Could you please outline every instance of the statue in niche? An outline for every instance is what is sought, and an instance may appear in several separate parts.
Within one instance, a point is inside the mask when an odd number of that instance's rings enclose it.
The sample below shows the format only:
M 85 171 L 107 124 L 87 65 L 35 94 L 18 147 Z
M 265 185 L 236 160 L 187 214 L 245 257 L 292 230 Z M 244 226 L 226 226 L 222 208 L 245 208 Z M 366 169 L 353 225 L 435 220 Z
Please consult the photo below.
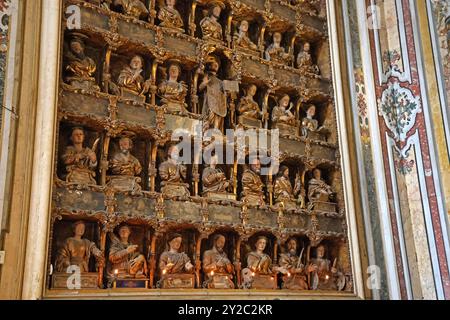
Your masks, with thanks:
M 140 55 L 135 55 L 130 61 L 129 65 L 127 66 L 120 72 L 117 83 L 120 90 L 120 94 L 123 98 L 133 100 L 141 103 L 145 102 L 145 95 L 149 92 L 151 85 L 151 80 L 145 80 L 142 74 L 144 66 L 144 60 Z
M 144 3 L 140 0 L 114 0 L 114 5 L 122 7 L 124 14 L 131 16 L 138 19 L 142 16 L 150 14 Z
M 223 132 L 224 126 L 224 120 L 228 113 L 227 98 L 223 81 L 218 78 L 217 74 L 220 67 L 220 61 L 218 57 L 210 56 L 207 61 L 207 73 L 204 77 L 202 82 L 199 86 L 199 91 L 204 93 L 204 97 L 202 110 L 204 126 L 204 130 L 206 130 L 214 128 Z
M 310 51 L 311 47 L 309 42 L 305 42 L 303 47 L 303 51 L 298 54 L 297 59 L 297 65 L 299 69 L 303 72 L 310 73 L 318 75 L 320 73 L 319 69 L 317 65 L 314 65 Z
M 100 87 L 96 83 L 94 76 L 97 68 L 96 64 L 93 59 L 85 55 L 85 44 L 83 39 L 87 39 L 88 37 L 80 33 L 71 33 L 72 38 L 69 43 L 69 48 L 65 54 L 66 65 L 65 69 L 70 75 L 66 77 L 66 82 L 77 89 L 92 91 L 100 91 Z
M 253 43 L 248 35 L 249 26 L 249 22 L 246 20 L 244 20 L 240 23 L 238 32 L 235 33 L 234 38 L 234 44 L 240 47 L 249 49 L 257 51 L 258 50 L 258 46 L 254 43 Z
M 314 201 L 329 202 L 334 195 L 332 188 L 322 179 L 321 174 L 322 174 L 320 169 L 316 168 L 313 172 L 313 178 L 309 181 L 308 190 L 308 197 L 310 202 Z
M 286 253 L 281 253 L 279 259 L 279 263 L 280 267 L 279 270 L 283 275 L 283 288 L 291 290 L 309 290 L 306 273 L 314 271 L 315 268 L 311 265 L 307 267 L 302 263 L 302 259 L 304 251 L 303 249 L 299 254 L 297 253 L 298 245 L 296 238 L 290 238 L 286 244 Z
M 200 25 L 202 31 L 203 39 L 207 39 L 218 40 L 223 41 L 223 30 L 221 25 L 218 21 L 219 17 L 220 19 L 221 11 L 226 8 L 223 2 L 219 1 L 213 1 L 209 3 L 209 11 L 207 16 L 201 20 Z
M 294 189 L 292 186 L 289 175 L 289 168 L 285 166 L 281 166 L 281 167 L 275 181 L 274 189 L 274 193 L 275 203 L 279 204 L 283 203 L 284 207 L 287 209 L 295 209 L 298 202 L 300 204 L 303 202 L 300 194 L 301 190 L 301 181 L 299 176 L 297 176 Z M 300 195 L 298 200 L 294 197 Z
M 291 55 L 285 51 L 285 50 L 281 45 L 282 38 L 282 34 L 279 32 L 275 32 L 273 35 L 273 41 L 266 50 L 265 54 L 266 60 L 281 63 L 287 65 L 291 63 L 292 59 Z
M 294 136 L 298 135 L 299 122 L 291 111 L 293 105 L 290 101 L 290 96 L 286 94 L 281 97 L 278 103 L 278 105 L 273 108 L 272 115 L 272 119 L 273 127 L 280 129 L 280 133 L 290 135 L 294 135 Z
M 120 150 L 113 155 L 110 161 L 110 169 L 113 176 L 109 176 L 109 185 L 121 191 L 127 191 L 140 192 L 141 190 L 140 184 L 141 180 L 138 176 L 142 173 L 142 167 L 138 159 L 131 154 L 131 151 L 134 145 L 130 137 L 122 137 L 119 141 Z
M 218 157 L 219 156 L 215 155 L 211 157 L 210 165 L 203 170 L 202 178 L 203 188 L 203 193 L 206 197 L 211 194 L 226 194 L 229 187 L 230 183 L 225 174 L 222 170 L 216 167 L 218 163 Z
M 160 22 L 159 26 L 167 28 L 176 30 L 184 33 L 184 23 L 182 18 L 180 14 L 176 8 L 175 8 L 177 0 L 165 0 L 165 5 L 161 7 L 158 13 L 158 18 Z
M 184 179 L 186 179 L 187 171 L 187 167 L 181 163 L 178 162 L 179 155 L 179 151 L 178 146 L 174 145 L 169 148 L 168 155 L 168 159 L 159 166 L 159 175 L 161 179 L 161 191 L 165 196 L 172 197 L 190 197 L 189 184 L 184 183 Z
M 139 246 L 130 243 L 129 238 L 131 231 L 130 226 L 124 225 L 119 228 L 118 232 L 120 239 L 113 233 L 110 234 L 111 244 L 109 255 L 109 260 L 110 264 L 109 275 L 110 278 L 116 277 L 120 279 L 133 278 L 139 279 L 146 278 L 148 269 L 146 260 L 143 254 L 138 251 Z
M 307 115 L 302 121 L 302 136 L 314 139 L 320 139 L 321 135 L 324 135 L 330 132 L 329 131 L 326 127 L 321 126 L 320 128 L 318 121 L 314 118 L 316 114 L 316 106 L 314 105 L 310 105 L 307 110 Z
M 89 263 L 91 255 L 95 257 L 98 267 L 103 267 L 105 261 L 103 253 L 100 249 L 98 249 L 95 243 L 87 239 L 83 238 L 85 232 L 86 226 L 84 221 L 78 221 L 73 223 L 72 227 L 74 234 L 73 236 L 65 240 L 64 245 L 58 252 L 55 263 L 55 268 L 56 272 L 65 273 L 70 266 L 78 266 L 81 273 L 89 273 Z
M 67 147 L 62 156 L 62 160 L 66 168 L 67 173 L 66 180 L 69 183 L 86 184 L 96 185 L 95 177 L 95 173 L 98 163 L 96 153 L 88 147 L 83 147 L 85 136 L 84 129 L 80 127 L 76 127 L 72 129 L 71 140 L 73 145 Z M 95 150 L 99 140 L 97 140 L 93 148 Z
M 263 113 L 260 108 L 258 104 L 254 99 L 257 89 L 256 85 L 251 84 L 247 89 L 245 96 L 241 98 L 238 107 L 239 116 L 238 120 L 239 124 L 246 126 L 257 128 L 262 128 L 262 121 L 266 121 L 268 117 L 268 113 Z
M 168 111 L 172 112 L 176 112 L 187 113 L 187 105 L 185 101 L 187 94 L 187 85 L 183 82 L 178 80 L 180 75 L 182 71 L 181 66 L 179 62 L 175 60 L 171 60 L 168 65 L 168 79 L 163 81 L 158 87 L 158 94 L 161 98 L 161 102 L 163 103 L 163 107 L 167 108 Z
M 161 254 L 159 262 L 159 268 L 161 277 L 169 274 L 194 273 L 194 267 L 186 253 L 182 252 L 179 252 L 182 242 L 182 236 L 176 233 L 171 235 L 168 240 L 169 249 Z
M 250 205 L 257 206 L 261 206 L 265 205 L 265 197 L 263 189 L 264 185 L 261 179 L 260 175 L 261 171 L 261 167 L 260 160 L 255 157 L 250 157 L 251 164 L 246 167 L 242 176 L 242 186 L 243 190 L 241 196 L 242 197 L 241 201 L 245 201 Z
M 331 260 L 325 258 L 325 246 L 321 244 L 317 247 L 316 252 L 316 258 L 311 259 L 311 264 L 308 269 L 311 274 L 311 290 L 337 290 L 341 291 L 345 288 L 346 281 L 345 277 L 342 272 L 338 271 L 336 263 L 338 262 L 336 258 L 331 266 Z
M 216 234 L 213 239 L 213 247 L 209 250 L 204 252 L 203 257 L 203 270 L 205 274 L 208 284 L 208 288 L 213 288 L 234 289 L 234 284 L 232 280 L 234 272 L 234 267 L 230 260 L 228 259 L 227 255 L 223 250 L 226 242 L 226 238 L 220 234 Z

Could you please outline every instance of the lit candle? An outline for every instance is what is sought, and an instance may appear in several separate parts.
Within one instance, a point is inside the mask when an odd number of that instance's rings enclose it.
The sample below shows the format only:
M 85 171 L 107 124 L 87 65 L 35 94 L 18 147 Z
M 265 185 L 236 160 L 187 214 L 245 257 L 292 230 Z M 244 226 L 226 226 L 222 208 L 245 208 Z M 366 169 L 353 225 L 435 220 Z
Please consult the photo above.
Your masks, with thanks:
M 167 271 L 165 268 L 163 271 L 163 275 L 164 275 L 168 272 Z
M 327 280 L 329 280 L 329 276 L 327 274 L 325 278 Z
M 214 271 L 211 271 L 210 275 L 211 273 L 211 276 L 214 276 Z
M 253 271 L 252 274 L 253 278 L 255 275 L 255 273 Z
M 117 269 L 114 270 L 114 275 L 117 276 L 119 272 L 119 270 Z
M 287 275 L 289 277 L 291 277 L 291 273 L 289 271 Z

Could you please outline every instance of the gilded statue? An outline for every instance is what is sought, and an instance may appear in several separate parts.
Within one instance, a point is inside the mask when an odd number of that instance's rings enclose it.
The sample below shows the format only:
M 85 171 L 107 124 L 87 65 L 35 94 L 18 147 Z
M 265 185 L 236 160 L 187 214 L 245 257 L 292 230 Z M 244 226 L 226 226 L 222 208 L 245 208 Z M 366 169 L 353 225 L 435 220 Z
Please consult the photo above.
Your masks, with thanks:
M 96 185 L 95 173 L 98 163 L 96 153 L 88 147 L 83 147 L 85 136 L 84 129 L 80 127 L 76 127 L 72 129 L 71 140 L 73 145 L 66 148 L 62 156 L 62 160 L 66 168 L 67 175 L 65 180 L 70 183 L 87 184 Z
M 303 51 L 298 54 L 297 59 L 297 67 L 303 72 L 310 73 L 318 75 L 320 73 L 319 69 L 317 65 L 314 65 L 310 51 L 311 50 L 310 43 L 306 42 L 303 47 Z
M 138 96 L 145 101 L 145 95 L 149 92 L 151 85 L 151 80 L 145 80 L 143 74 L 142 76 L 144 65 L 144 60 L 140 55 L 135 55 L 130 61 L 129 65 L 124 67 L 124 69 L 120 72 L 117 83 L 120 90 L 121 95 L 125 98 L 133 99 L 136 96 Z
M 278 128 L 282 134 L 294 135 L 294 136 L 298 135 L 299 122 L 291 111 L 293 105 L 290 101 L 290 96 L 286 94 L 281 97 L 278 103 L 278 105 L 273 108 L 272 115 L 272 120 L 273 128 Z
M 184 33 L 184 23 L 182 18 L 180 14 L 176 8 L 175 8 L 177 0 L 165 0 L 165 5 L 161 7 L 158 13 L 158 18 L 160 21 L 159 26 L 179 31 Z
M 209 4 L 209 11 L 207 16 L 201 20 L 200 25 L 203 37 L 203 39 L 223 40 L 223 30 L 221 25 L 218 20 L 220 17 L 222 11 L 225 7 L 224 3 L 220 1 L 211 1 Z
M 223 81 L 218 78 L 217 74 L 220 67 L 220 60 L 214 56 L 208 57 L 207 66 L 208 68 L 207 73 L 204 77 L 202 82 L 199 87 L 199 91 L 204 93 L 203 107 L 202 110 L 204 125 L 205 130 L 214 128 L 223 132 L 224 126 L 224 120 L 228 113 L 227 98 L 224 86 Z
M 217 287 L 233 289 L 234 285 L 233 281 L 234 267 L 224 251 L 224 247 L 226 242 L 226 238 L 220 234 L 216 234 L 213 239 L 213 247 L 209 250 L 205 251 L 203 255 L 203 271 L 206 277 L 209 282 L 209 288 L 217 288 Z
M 165 196 L 172 197 L 188 197 L 190 194 L 189 189 L 189 185 L 185 183 L 187 172 L 187 167 L 183 164 L 178 162 L 179 151 L 178 146 L 174 145 L 169 148 L 168 153 L 168 159 L 159 166 L 159 173 L 161 180 L 161 191 Z
M 332 265 L 330 260 L 325 258 L 325 246 L 321 244 L 317 247 L 316 252 L 316 258 L 310 259 L 311 266 L 309 267 L 311 275 L 311 290 L 338 290 L 340 291 L 344 289 L 346 282 L 345 276 L 338 270 L 336 265 L 337 259 L 334 260 Z
M 168 79 L 163 81 L 158 87 L 158 94 L 161 98 L 161 102 L 163 103 L 163 107 L 167 108 L 168 111 L 175 112 L 187 113 L 187 105 L 185 101 L 187 94 L 187 85 L 183 82 L 178 80 L 182 70 L 179 62 L 175 61 L 170 61 L 168 69 Z
M 258 50 L 258 46 L 254 43 L 252 41 L 248 35 L 249 27 L 249 22 L 246 20 L 244 20 L 240 23 L 238 32 L 235 33 L 234 38 L 234 44 L 240 47 L 257 51 Z
M 288 209 L 295 208 L 297 203 L 302 201 L 300 193 L 301 191 L 301 181 L 298 175 L 295 182 L 295 187 L 293 188 L 290 180 L 289 173 L 289 168 L 285 166 L 281 166 L 281 167 L 275 181 L 274 189 L 274 193 L 275 203 L 279 204 L 283 203 L 284 206 Z M 300 195 L 297 201 L 296 196 Z
M 122 7 L 124 14 L 129 15 L 133 17 L 138 19 L 142 16 L 148 15 L 150 13 L 149 12 L 144 3 L 140 0 L 114 0 L 114 5 Z
M 254 99 L 254 97 L 257 91 L 257 87 L 253 84 L 248 87 L 246 91 L 246 96 L 242 97 L 238 105 L 238 111 L 240 116 L 239 117 L 238 122 L 243 125 L 255 127 L 260 128 L 262 127 L 262 122 L 268 118 L 268 113 L 262 112 L 258 104 Z
M 110 160 L 110 169 L 113 176 L 109 177 L 110 181 L 110 185 L 122 191 L 133 191 L 137 192 L 141 190 L 141 188 L 139 184 L 141 180 L 138 176 L 142 173 L 142 167 L 138 159 L 131 154 L 131 151 L 134 145 L 130 137 L 122 137 L 119 141 L 119 145 L 120 151 L 115 153 Z
M 292 59 L 291 55 L 288 53 L 286 51 L 281 45 L 282 38 L 282 34 L 279 32 L 275 32 L 273 35 L 273 41 L 266 50 L 265 52 L 265 56 L 266 60 L 281 63 L 287 65 L 291 63 Z
M 218 163 L 218 157 L 219 156 L 215 155 L 211 157 L 210 165 L 203 170 L 202 178 L 203 190 L 204 195 L 208 195 L 210 193 L 227 193 L 230 183 L 225 174 L 221 169 L 216 167 Z
M 268 239 L 263 236 L 259 236 L 255 244 L 255 250 L 249 253 L 247 257 L 247 267 L 250 271 L 256 275 L 270 275 L 274 274 L 278 271 L 278 267 L 272 265 L 272 260 L 269 255 L 264 252 L 268 243 Z
M 95 80 L 94 75 L 97 69 L 96 64 L 92 58 L 88 57 L 85 53 L 85 44 L 83 39 L 87 39 L 87 36 L 80 33 L 72 33 L 72 38 L 69 43 L 69 49 L 66 51 L 65 56 L 66 65 L 65 69 L 69 74 L 66 78 L 66 82 L 76 89 L 79 89 L 91 91 L 101 91 Z
M 313 172 L 313 178 L 309 181 L 308 190 L 308 195 L 309 201 L 313 201 L 330 202 L 330 200 L 334 195 L 332 188 L 322 179 L 321 174 L 322 174 L 320 169 L 316 168 Z
M 161 277 L 168 274 L 173 274 L 194 273 L 194 267 L 186 253 L 182 252 L 179 252 L 181 247 L 182 241 L 182 236 L 176 233 L 169 236 L 168 241 L 169 249 L 161 254 L 159 262 L 159 268 Z
M 241 194 L 241 200 L 246 202 L 250 205 L 257 206 L 261 206 L 265 205 L 265 197 L 263 189 L 264 185 L 261 179 L 260 175 L 261 171 L 261 167 L 260 160 L 255 157 L 250 157 L 251 164 L 246 167 L 242 176 L 242 186 L 243 190 Z
M 110 233 L 111 245 L 109 253 L 109 274 L 110 278 L 115 277 L 120 279 L 131 278 L 146 278 L 148 272 L 146 258 L 138 250 L 139 246 L 129 242 L 129 237 L 131 233 L 130 226 L 124 225 L 118 229 L 119 239 L 114 233 Z
M 286 244 L 286 252 L 280 254 L 279 261 L 279 270 L 283 275 L 283 288 L 291 290 L 309 290 L 308 286 L 306 273 L 315 270 L 311 264 L 307 267 L 302 263 L 302 259 L 304 251 L 303 248 L 300 253 L 297 253 L 298 245 L 296 238 L 290 238 Z
M 322 126 L 319 127 L 319 123 L 318 120 L 314 119 L 314 118 L 316 114 L 316 106 L 314 105 L 310 105 L 307 110 L 306 115 L 306 116 L 302 121 L 302 136 L 310 138 L 316 138 L 319 136 L 329 133 L 329 131 L 326 127 Z
M 98 249 L 95 243 L 87 239 L 83 238 L 86 226 L 84 221 L 78 221 L 73 223 L 72 227 L 74 234 L 72 237 L 66 239 L 62 248 L 58 252 L 55 264 L 55 268 L 56 272 L 66 272 L 69 266 L 78 266 L 81 273 L 89 273 L 89 263 L 91 255 L 95 257 L 98 267 L 103 266 L 105 261 L 103 253 L 100 249 Z

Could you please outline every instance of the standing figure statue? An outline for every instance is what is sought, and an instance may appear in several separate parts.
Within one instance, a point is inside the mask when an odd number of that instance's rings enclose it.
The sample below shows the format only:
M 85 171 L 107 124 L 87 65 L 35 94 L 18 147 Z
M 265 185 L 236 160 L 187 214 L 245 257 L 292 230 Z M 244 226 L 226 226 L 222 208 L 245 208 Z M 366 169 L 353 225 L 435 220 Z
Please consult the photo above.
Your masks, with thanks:
M 55 264 L 55 268 L 56 272 L 65 273 L 70 266 L 78 266 L 81 273 L 89 273 L 89 263 L 91 255 L 92 255 L 96 258 L 98 268 L 104 266 L 105 259 L 102 251 L 98 249 L 94 242 L 87 239 L 83 238 L 86 226 L 84 221 L 78 221 L 73 223 L 72 227 L 74 234 L 73 236 L 65 240 L 64 245 L 58 252 Z
M 176 8 L 175 8 L 177 0 L 165 0 L 165 5 L 161 7 L 158 13 L 158 18 L 160 22 L 159 26 L 167 28 L 176 30 L 184 33 L 184 23 L 182 18 L 180 14 Z
M 292 62 L 292 58 L 290 54 L 286 52 L 284 48 L 281 45 L 282 38 L 282 34 L 279 32 L 275 32 L 273 35 L 273 41 L 266 50 L 265 52 L 265 56 L 266 60 L 281 63 L 287 65 L 288 65 Z
M 141 190 L 141 188 L 139 184 L 141 180 L 138 176 L 142 173 L 142 167 L 138 159 L 131 154 L 131 151 L 133 147 L 133 141 L 128 137 L 122 137 L 119 142 L 120 151 L 113 155 L 110 161 L 110 165 L 111 173 L 115 176 L 110 176 L 110 185 L 122 191 L 132 191 L 137 192 Z
M 139 246 L 129 242 L 129 237 L 131 233 L 130 226 L 124 225 L 119 228 L 118 232 L 120 239 L 113 233 L 110 233 L 111 245 L 109 253 L 109 260 L 110 264 L 108 273 L 111 281 L 115 276 L 121 279 L 132 278 L 146 278 L 148 272 L 146 259 L 138 250 Z
M 234 284 L 232 280 L 233 279 L 234 267 L 224 251 L 226 239 L 222 234 L 216 234 L 213 239 L 213 247 L 209 250 L 205 251 L 203 255 L 203 271 L 207 279 L 208 284 L 208 288 L 221 288 L 234 289 Z
M 241 201 L 247 202 L 249 205 L 256 206 L 261 206 L 265 205 L 265 197 L 263 189 L 264 185 L 262 181 L 260 176 L 261 170 L 261 164 L 259 159 L 255 157 L 250 157 L 251 163 L 246 167 L 242 176 L 242 186 L 243 190 L 241 196 Z
M 235 33 L 234 38 L 234 44 L 237 46 L 248 49 L 254 50 L 258 50 L 258 46 L 254 43 L 252 41 L 248 35 L 249 27 L 249 22 L 246 20 L 244 20 L 240 23 L 238 32 Z
M 207 39 L 218 40 L 223 41 L 223 30 L 221 25 L 219 21 L 222 10 L 226 8 L 223 2 L 216 0 L 214 0 L 209 3 L 209 11 L 207 16 L 201 20 L 200 25 L 203 37 L 203 39 Z
M 96 62 L 85 54 L 85 44 L 83 39 L 87 39 L 88 37 L 80 33 L 72 33 L 72 38 L 69 43 L 69 48 L 65 53 L 65 69 L 70 75 L 66 77 L 65 81 L 73 87 L 77 89 L 92 91 L 101 91 L 95 80 L 94 75 L 97 69 Z
M 227 98 L 224 86 L 223 81 L 218 78 L 217 74 L 220 67 L 220 60 L 214 56 L 210 56 L 207 61 L 208 71 L 199 87 L 199 91 L 204 93 L 204 97 L 202 110 L 204 125 L 204 130 L 206 130 L 214 128 L 223 132 L 224 126 L 224 120 L 228 113 Z
M 87 147 L 83 147 L 85 136 L 84 129 L 80 127 L 76 127 L 72 129 L 71 140 L 73 145 L 66 148 L 62 156 L 62 160 L 66 168 L 67 173 L 66 180 L 69 183 L 86 184 L 96 185 L 95 176 L 95 170 L 98 164 L 97 157 L 94 151 Z
M 168 111 L 174 112 L 178 112 L 187 113 L 187 105 L 185 101 L 187 94 L 187 87 L 185 83 L 181 81 L 179 82 L 178 80 L 182 70 L 180 65 L 178 61 L 173 60 L 169 62 L 168 73 L 168 79 L 163 81 L 158 88 L 158 94 L 161 98 L 161 102 L 163 103 L 163 107 L 167 108 Z
M 296 238 L 290 238 L 286 244 L 286 248 L 287 252 L 280 254 L 279 261 L 280 268 L 279 270 L 283 275 L 283 288 L 291 290 L 309 290 L 307 281 L 306 272 L 310 272 L 314 270 L 314 269 L 311 265 L 307 267 L 302 263 L 304 249 L 299 253 L 297 253 L 298 245 Z
M 178 146 L 174 145 L 169 148 L 168 153 L 168 159 L 159 166 L 159 173 L 161 180 L 161 191 L 165 196 L 172 197 L 189 197 L 190 193 L 189 189 L 189 185 L 184 182 L 184 179 L 186 179 L 187 171 L 187 167 L 181 163 L 178 162 L 179 151 Z

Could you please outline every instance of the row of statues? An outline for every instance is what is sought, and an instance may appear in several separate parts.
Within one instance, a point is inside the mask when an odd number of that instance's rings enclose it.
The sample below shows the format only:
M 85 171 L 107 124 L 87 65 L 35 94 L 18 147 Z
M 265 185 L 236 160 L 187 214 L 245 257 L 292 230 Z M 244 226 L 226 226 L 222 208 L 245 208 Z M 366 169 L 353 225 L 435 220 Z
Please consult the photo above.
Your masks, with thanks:
M 72 145 L 68 146 L 63 153 L 61 158 L 66 170 L 66 182 L 90 185 L 95 185 L 96 169 L 98 165 L 96 153 L 90 148 L 84 146 L 85 134 L 82 127 L 74 127 L 71 136 Z M 133 143 L 130 137 L 124 136 L 119 141 L 119 150 L 111 156 L 108 164 L 109 170 L 108 183 L 120 191 L 138 191 L 142 166 L 137 158 L 131 154 Z M 161 183 L 161 192 L 168 197 L 187 197 L 191 194 L 189 185 L 186 180 L 187 174 L 187 166 L 176 160 L 179 153 L 178 145 L 171 145 L 168 151 L 168 158 L 158 166 Z M 274 181 L 274 195 L 275 203 L 283 203 L 284 207 L 293 208 L 305 202 L 305 196 L 302 192 L 302 182 L 299 174 L 296 178 L 294 187 L 291 182 L 289 168 L 282 165 Z M 264 186 L 261 176 L 261 165 L 259 159 L 255 158 L 244 169 L 241 180 L 242 184 L 241 200 L 251 205 L 257 205 L 261 206 L 266 204 Z M 218 155 L 213 155 L 209 165 L 203 169 L 202 178 L 203 195 L 207 197 L 230 193 L 231 182 L 218 166 Z M 322 178 L 320 169 L 314 169 L 312 178 L 308 183 L 308 198 L 310 202 L 314 201 L 329 202 L 333 197 L 334 193 L 332 189 Z
M 224 32 L 220 20 L 221 15 L 226 5 L 220 1 L 210 1 L 206 15 L 199 23 L 203 39 L 215 41 L 224 41 Z M 157 16 L 159 22 L 159 26 L 179 32 L 184 33 L 185 24 L 180 13 L 176 8 L 177 0 L 165 0 L 164 5 L 160 6 Z M 293 61 L 293 55 L 287 52 L 281 44 L 282 40 L 282 32 L 274 32 L 272 38 L 272 43 L 265 51 L 265 58 L 270 61 L 274 61 L 282 64 L 291 65 Z M 259 47 L 250 39 L 249 32 L 249 20 L 241 20 L 233 36 L 233 44 L 238 47 L 255 51 L 259 51 Z M 115 0 L 115 5 L 121 7 L 125 14 L 138 18 L 149 15 L 149 11 L 140 0 Z M 316 74 L 320 73 L 318 67 L 313 65 L 310 50 L 310 45 L 307 41 L 303 46 L 303 51 L 298 54 L 297 63 L 298 68 L 307 72 Z
M 253 83 L 245 89 L 245 94 L 240 100 L 237 107 L 238 115 L 238 125 L 253 128 L 267 127 L 270 118 L 273 128 L 277 128 L 287 135 L 310 137 L 316 139 L 326 138 L 329 129 L 321 127 L 316 118 L 316 106 L 311 104 L 306 111 L 307 116 L 300 122 L 297 118 L 296 111 L 292 110 L 294 106 L 289 95 L 285 94 L 277 101 L 277 105 L 273 107 L 271 118 L 268 109 L 267 102 L 263 102 L 263 109 L 255 99 L 258 88 Z M 199 93 L 203 95 L 202 112 L 205 129 L 213 128 L 223 131 L 225 118 L 230 114 L 230 107 L 228 101 L 228 93 L 225 89 L 224 81 L 219 78 L 218 74 L 221 64 L 220 58 L 211 55 L 207 61 L 207 71 L 198 89 Z M 108 92 L 134 101 L 145 102 L 148 93 L 152 85 L 152 81 L 144 78 L 143 72 L 144 68 L 144 59 L 136 54 L 120 72 L 115 82 L 110 74 L 105 72 L 103 79 Z M 95 80 L 94 75 L 96 68 L 95 62 L 84 53 L 84 44 L 79 33 L 70 43 L 70 49 L 66 54 L 66 69 L 67 73 L 66 82 L 77 89 L 100 90 Z M 181 63 L 177 60 L 170 60 L 167 65 L 168 77 L 158 84 L 156 94 L 160 99 L 161 105 L 171 112 L 187 113 L 188 106 L 186 100 L 188 93 L 188 87 L 184 82 L 179 80 L 182 72 Z
M 281 275 L 283 280 L 283 288 L 298 290 L 342 290 L 345 284 L 345 278 L 336 266 L 337 258 L 333 263 L 325 257 L 325 245 L 319 245 L 316 250 L 316 258 L 307 259 L 303 248 L 299 253 L 298 242 L 294 237 L 288 240 L 284 252 L 279 255 L 278 264 L 274 265 L 270 256 L 265 252 L 269 241 L 267 237 L 261 236 L 257 238 L 253 251 L 249 252 L 246 258 L 246 266 L 242 271 L 240 263 L 233 263 L 225 251 L 226 237 L 220 233 L 213 236 L 213 246 L 202 254 L 202 270 L 205 277 L 204 287 L 211 288 L 235 288 L 235 276 L 241 271 L 243 288 L 253 288 L 252 283 L 259 277 Z M 146 279 L 149 275 L 149 263 L 145 257 L 139 250 L 139 246 L 131 243 L 130 238 L 131 230 L 129 226 L 123 224 L 118 230 L 118 235 L 110 233 L 111 242 L 107 264 L 103 252 L 96 247 L 95 243 L 83 237 L 86 226 L 84 221 L 78 221 L 73 224 L 74 236 L 66 239 L 57 254 L 55 262 L 55 271 L 64 274 L 69 266 L 78 266 L 81 273 L 88 273 L 91 256 L 95 257 L 97 267 L 105 267 L 106 263 L 109 282 L 119 279 Z M 160 279 L 181 274 L 191 274 L 195 273 L 195 267 L 188 255 L 181 250 L 183 240 L 180 234 L 174 233 L 167 236 L 167 248 L 159 257 L 157 268 Z

